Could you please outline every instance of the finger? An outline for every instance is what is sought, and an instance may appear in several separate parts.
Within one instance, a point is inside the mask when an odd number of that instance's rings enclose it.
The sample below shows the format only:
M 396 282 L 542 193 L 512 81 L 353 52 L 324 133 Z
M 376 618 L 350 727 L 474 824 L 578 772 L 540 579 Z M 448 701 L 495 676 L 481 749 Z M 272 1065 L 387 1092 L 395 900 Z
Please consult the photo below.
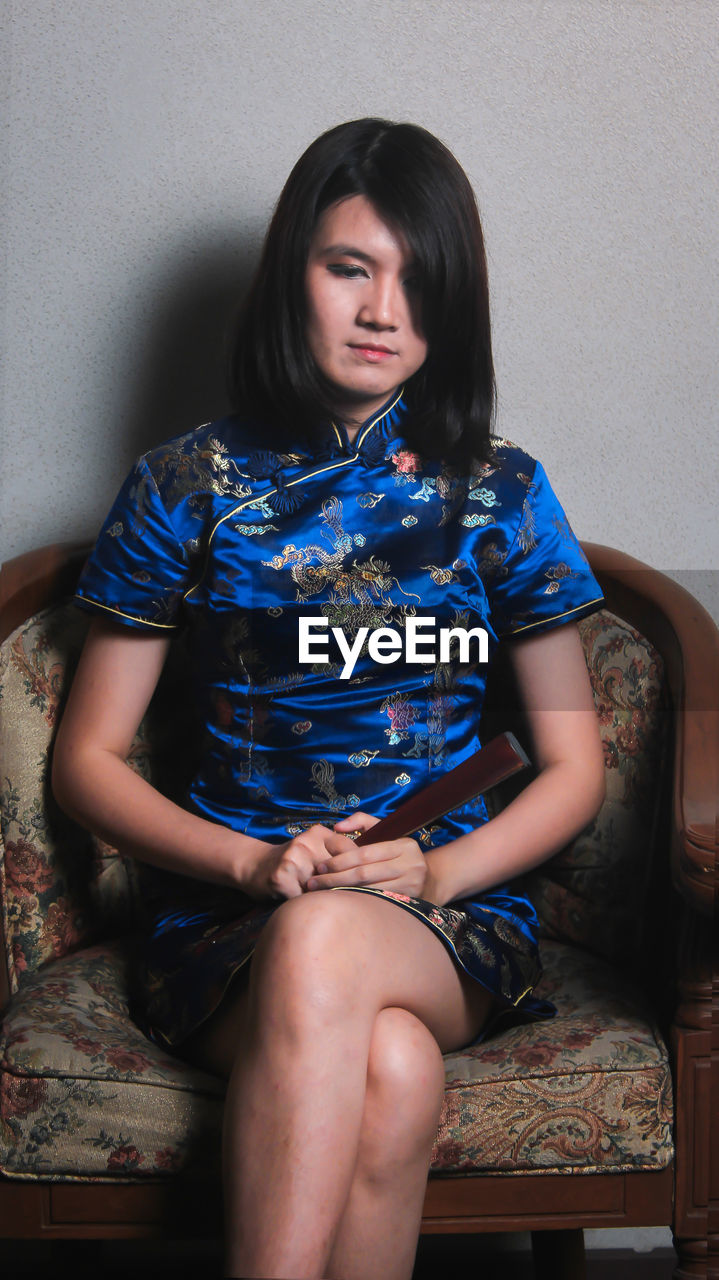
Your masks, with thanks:
M 332 858 L 345 855 L 352 856 L 356 858 L 360 857 L 364 850 L 356 848 L 354 841 L 347 835 L 339 832 L 335 833 L 329 833 L 328 837 L 324 842 L 324 851 Z M 320 858 L 323 855 L 323 849 L 318 850 Z
M 351 867 L 341 871 L 335 869 L 334 862 L 332 870 L 326 873 L 315 873 L 308 881 L 305 887 L 310 893 L 317 890 L 353 886 L 372 886 L 389 885 L 403 876 L 403 868 L 397 865 L 397 859 Z
M 327 872 L 341 872 L 365 865 L 372 865 L 392 861 L 402 856 L 403 851 L 397 842 L 382 842 L 377 844 L 358 848 L 353 844 L 345 851 L 339 852 L 326 862 L 318 861 L 315 867 L 315 871 L 320 874 Z
M 314 866 L 317 861 L 354 848 L 354 843 L 347 835 L 335 832 L 328 828 L 315 827 L 303 833 L 292 841 L 285 850 L 285 856 L 291 860 L 297 859 L 303 862 L 309 862 Z
M 287 849 L 277 866 L 273 878 L 275 886 L 280 894 L 286 897 L 297 896 L 302 893 L 308 880 L 314 872 L 318 861 L 326 862 L 326 857 L 319 851 L 314 856 L 306 849 L 298 845 Z
M 363 811 L 357 811 L 348 817 L 342 819 L 335 824 L 335 831 L 364 831 L 368 830 L 377 823 L 380 819 Z

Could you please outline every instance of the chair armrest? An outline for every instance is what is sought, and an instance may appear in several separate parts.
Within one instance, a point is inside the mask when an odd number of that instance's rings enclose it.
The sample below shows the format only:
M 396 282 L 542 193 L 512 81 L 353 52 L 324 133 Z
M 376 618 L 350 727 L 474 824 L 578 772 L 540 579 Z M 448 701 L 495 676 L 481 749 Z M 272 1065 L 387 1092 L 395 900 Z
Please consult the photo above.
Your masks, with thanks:
M 0 643 L 17 627 L 37 612 L 74 591 L 81 569 L 90 549 L 84 542 L 58 542 L 30 551 L 5 562 L 0 567 Z
M 604 592 L 608 608 L 633 625 L 654 644 L 664 661 L 675 721 L 675 751 L 673 777 L 671 850 L 673 882 L 684 899 L 696 910 L 707 916 L 713 916 L 719 889 L 719 629 L 703 606 L 678 583 L 625 553 L 595 544 L 582 544 Z

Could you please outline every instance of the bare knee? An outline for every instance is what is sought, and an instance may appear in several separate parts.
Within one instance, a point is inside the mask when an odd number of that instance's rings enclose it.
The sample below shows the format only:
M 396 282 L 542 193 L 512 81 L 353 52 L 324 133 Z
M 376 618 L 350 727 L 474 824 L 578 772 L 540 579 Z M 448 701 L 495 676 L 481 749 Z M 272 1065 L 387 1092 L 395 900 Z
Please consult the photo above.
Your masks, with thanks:
M 443 1059 L 435 1038 L 420 1020 L 403 1008 L 385 1008 L 376 1017 L 369 1053 L 365 1110 L 359 1156 L 360 1167 L 365 1176 L 374 1180 L 393 1177 L 400 1167 L 418 1161 L 428 1161 L 438 1124 L 444 1095 L 445 1079 Z
M 253 963 L 282 963 L 288 955 L 300 954 L 309 961 L 322 964 L 328 956 L 328 950 L 341 939 L 346 945 L 352 940 L 346 937 L 353 906 L 347 894 L 327 893 L 313 893 L 300 896 L 283 902 L 274 912 L 263 929 L 254 953 Z M 340 948 L 340 954 L 330 957 L 336 965 L 344 948 Z
M 360 968 L 358 961 L 362 943 L 351 923 L 352 905 L 346 901 L 349 895 L 322 893 L 302 896 L 285 902 L 275 912 L 263 930 L 253 956 L 251 971 L 251 988 L 256 1012 L 275 1007 L 288 1027 L 299 1017 L 337 1022 L 348 1016 L 355 1002 L 353 996 L 358 990 Z

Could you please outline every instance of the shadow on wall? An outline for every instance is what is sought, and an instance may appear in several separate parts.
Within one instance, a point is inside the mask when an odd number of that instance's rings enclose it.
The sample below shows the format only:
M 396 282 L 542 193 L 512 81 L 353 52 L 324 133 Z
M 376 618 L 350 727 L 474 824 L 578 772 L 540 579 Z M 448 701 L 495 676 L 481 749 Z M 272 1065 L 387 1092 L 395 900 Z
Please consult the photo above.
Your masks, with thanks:
M 161 278 L 152 280 L 149 301 L 144 311 L 141 307 L 126 349 L 126 370 L 123 377 L 126 399 L 118 403 L 118 419 L 123 425 L 123 451 L 134 457 L 167 439 L 228 412 L 227 363 L 237 313 L 252 276 L 257 253 L 238 253 L 237 245 L 198 247 L 196 242 L 183 254 L 175 251 Z

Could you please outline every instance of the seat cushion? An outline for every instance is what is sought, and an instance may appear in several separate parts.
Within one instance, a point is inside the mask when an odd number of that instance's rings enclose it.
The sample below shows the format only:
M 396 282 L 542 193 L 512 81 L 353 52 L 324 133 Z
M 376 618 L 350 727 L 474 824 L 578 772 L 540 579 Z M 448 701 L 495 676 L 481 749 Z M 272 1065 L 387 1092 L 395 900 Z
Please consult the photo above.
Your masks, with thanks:
M 561 943 L 545 941 L 542 948 L 545 973 L 535 993 L 556 1003 L 558 1016 L 549 1022 L 514 1027 L 490 1040 L 445 1057 L 447 1085 L 444 1109 L 433 1155 L 433 1171 L 446 1173 L 489 1171 L 526 1172 L 537 1170 L 598 1172 L 664 1168 L 673 1158 L 673 1110 L 672 1083 L 666 1047 L 638 992 L 633 991 L 625 976 L 604 961 Z
M 0 1049 L 0 1167 L 7 1175 L 44 1178 L 137 1178 L 184 1169 L 218 1171 L 223 1082 L 184 1063 L 146 1040 L 128 1017 L 128 942 L 92 947 L 29 975 L 6 1017 Z M 662 1167 L 672 1159 L 671 1079 L 665 1045 L 623 977 L 608 965 L 560 943 L 547 943 L 541 994 L 554 1001 L 560 1011 L 554 1021 L 502 1030 L 483 1043 L 446 1057 L 447 1093 L 433 1158 L 434 1172 L 558 1170 L 619 1170 Z
M 182 1168 L 217 1166 L 224 1087 L 222 1081 L 191 1067 L 149 1042 L 129 1017 L 127 997 L 130 943 L 125 941 L 95 946 L 31 974 L 10 1005 L 0 1042 L 0 1169 L 9 1175 L 66 1179 L 78 1176 L 155 1175 Z

